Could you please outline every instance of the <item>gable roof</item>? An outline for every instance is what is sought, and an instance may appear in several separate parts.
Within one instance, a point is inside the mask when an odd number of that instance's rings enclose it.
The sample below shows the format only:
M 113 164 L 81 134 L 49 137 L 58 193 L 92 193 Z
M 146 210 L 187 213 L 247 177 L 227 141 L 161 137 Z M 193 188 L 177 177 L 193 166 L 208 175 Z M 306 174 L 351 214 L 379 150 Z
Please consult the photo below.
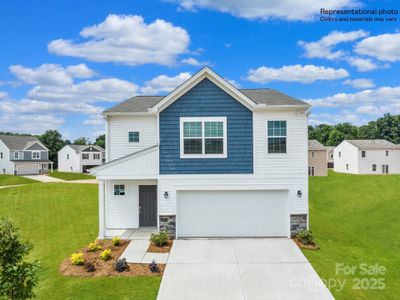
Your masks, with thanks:
M 299 100 L 272 89 L 237 89 L 224 79 L 207 67 L 205 67 L 195 74 L 166 96 L 136 96 L 129 99 L 108 109 L 103 112 L 105 115 L 113 113 L 138 113 L 159 112 L 161 111 L 176 100 L 202 80 L 207 78 L 234 98 L 250 109 L 258 107 L 273 106 L 277 107 L 282 106 L 305 107 L 311 107 L 308 103 Z
M 309 140 L 308 143 L 308 150 L 315 151 L 321 150 L 325 150 L 326 152 L 327 148 L 328 147 L 326 147 L 319 142 L 320 141 L 314 140 Z
M 359 149 L 365 150 L 384 149 L 399 149 L 400 151 L 400 146 L 383 139 L 377 139 L 373 140 L 345 140 L 354 146 Z
M 37 143 L 45 148 L 43 149 L 49 150 L 40 141 L 37 137 L 32 136 L 28 136 L 8 135 L 0 135 L 0 140 L 2 140 L 5 145 L 11 150 L 24 150 L 29 147 L 36 143 Z
M 92 147 L 96 149 L 101 152 L 103 152 L 105 151 L 104 148 L 101 147 L 97 145 L 82 145 L 81 145 L 70 144 L 65 146 L 68 146 L 75 150 L 76 153 L 80 153 L 81 152 L 89 147 Z

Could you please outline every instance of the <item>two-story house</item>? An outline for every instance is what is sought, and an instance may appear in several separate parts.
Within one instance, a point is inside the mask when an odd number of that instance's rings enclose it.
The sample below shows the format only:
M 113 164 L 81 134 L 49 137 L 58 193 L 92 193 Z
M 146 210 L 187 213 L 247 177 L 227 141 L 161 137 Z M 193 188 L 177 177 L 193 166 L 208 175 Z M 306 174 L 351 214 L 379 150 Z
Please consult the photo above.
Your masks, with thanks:
M 103 164 L 105 157 L 105 152 L 103 148 L 99 146 L 95 145 L 78 145 L 70 144 L 63 147 L 58 153 L 58 171 L 65 172 L 86 173 L 92 168 Z
M 103 112 L 106 129 L 106 164 L 90 170 L 99 180 L 99 238 L 129 235 L 130 230 L 145 226 L 157 226 L 159 230 L 165 230 L 178 238 L 193 237 L 288 237 L 308 227 L 308 146 L 307 120 L 310 108 L 308 104 L 271 89 L 237 89 L 206 66 L 166 96 L 136 96 Z
M 308 170 L 308 175 L 311 176 L 327 176 L 328 174 L 327 148 L 319 142 L 316 140 L 309 140 L 308 143 L 308 159 L 309 163 Z
M 44 174 L 49 172 L 49 165 L 51 169 L 54 163 L 49 160 L 49 150 L 45 145 L 40 142 L 38 138 L 30 136 L 0 135 L 0 174 L 27 175 Z
M 336 172 L 356 174 L 400 174 L 400 146 L 382 139 L 377 139 L 375 140 L 343 140 L 334 150 L 334 171 Z

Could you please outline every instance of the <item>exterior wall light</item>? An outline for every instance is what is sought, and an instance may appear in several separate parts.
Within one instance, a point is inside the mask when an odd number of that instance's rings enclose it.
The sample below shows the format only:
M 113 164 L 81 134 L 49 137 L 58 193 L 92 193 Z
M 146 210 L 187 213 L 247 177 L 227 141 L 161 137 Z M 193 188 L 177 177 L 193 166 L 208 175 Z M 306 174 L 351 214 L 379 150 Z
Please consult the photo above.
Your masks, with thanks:
M 297 195 L 300 199 L 302 197 L 302 193 L 301 190 L 299 190 L 297 191 Z
M 164 198 L 167 199 L 169 195 L 167 190 L 166 192 L 165 190 L 164 194 Z

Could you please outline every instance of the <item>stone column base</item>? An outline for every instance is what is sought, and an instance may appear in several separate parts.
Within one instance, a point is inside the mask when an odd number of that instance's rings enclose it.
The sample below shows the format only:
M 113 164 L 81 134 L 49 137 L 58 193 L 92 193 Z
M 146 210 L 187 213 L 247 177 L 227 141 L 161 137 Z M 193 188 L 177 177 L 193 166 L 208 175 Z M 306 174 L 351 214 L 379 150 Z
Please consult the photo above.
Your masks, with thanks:
M 297 236 L 296 235 L 297 233 L 302 230 L 307 230 L 307 214 L 294 214 L 290 216 L 290 223 L 291 237 Z
M 171 238 L 174 239 L 175 239 L 176 235 L 176 215 L 160 215 L 159 218 L 159 231 L 165 231 L 170 234 Z

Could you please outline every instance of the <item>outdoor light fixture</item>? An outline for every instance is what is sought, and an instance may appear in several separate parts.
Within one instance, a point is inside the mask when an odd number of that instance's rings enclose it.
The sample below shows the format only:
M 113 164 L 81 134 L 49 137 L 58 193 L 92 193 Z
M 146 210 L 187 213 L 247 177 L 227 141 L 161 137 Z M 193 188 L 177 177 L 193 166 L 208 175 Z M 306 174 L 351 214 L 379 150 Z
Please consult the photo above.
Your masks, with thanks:
M 298 189 L 297 194 L 300 199 L 302 197 L 302 193 L 301 190 L 299 190 Z
M 166 192 L 165 190 L 164 194 L 164 198 L 167 199 L 169 195 L 167 190 Z

